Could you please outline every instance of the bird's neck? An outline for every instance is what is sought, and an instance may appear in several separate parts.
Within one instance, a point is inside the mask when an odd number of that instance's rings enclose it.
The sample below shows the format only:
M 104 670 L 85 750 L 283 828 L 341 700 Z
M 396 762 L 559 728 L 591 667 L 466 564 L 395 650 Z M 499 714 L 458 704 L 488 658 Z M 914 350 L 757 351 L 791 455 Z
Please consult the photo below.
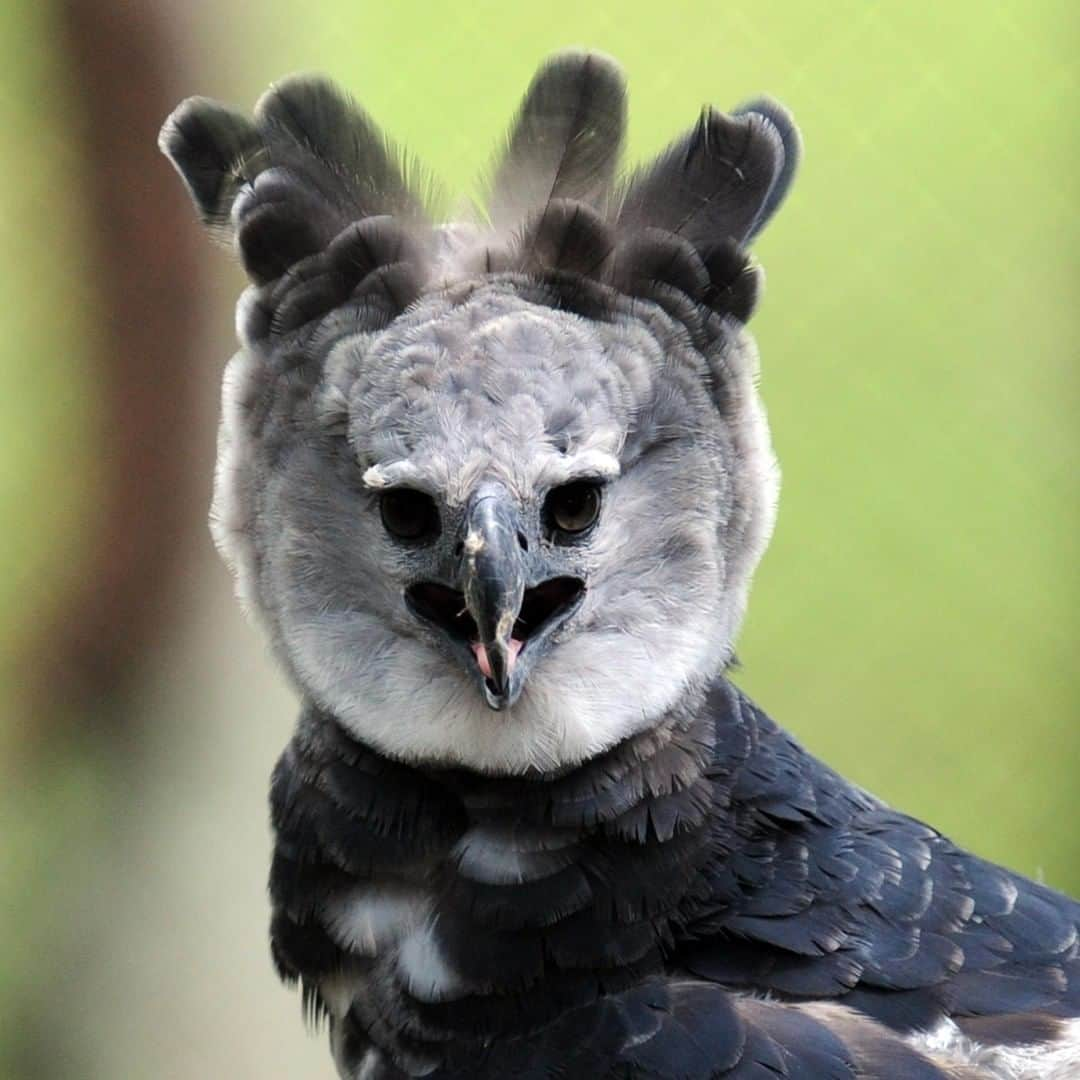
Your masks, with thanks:
M 454 804 L 460 822 L 478 825 L 522 828 L 544 826 L 590 830 L 636 806 L 645 807 L 672 796 L 703 778 L 716 760 L 715 720 L 704 689 L 692 690 L 648 728 L 584 763 L 557 770 L 498 775 L 460 767 L 450 768 L 392 760 L 353 735 L 342 721 L 311 703 L 306 703 L 290 750 L 312 763 L 338 760 L 364 764 L 365 770 L 380 775 L 379 792 L 389 804 L 422 790 L 444 806 Z M 728 695 L 733 689 L 719 676 L 712 692 Z M 368 817 L 357 806 L 357 822 Z
M 350 737 L 332 715 L 309 707 L 275 772 L 271 803 L 277 838 L 271 881 L 274 953 L 283 977 L 302 979 L 309 993 L 334 1014 L 335 972 L 364 969 L 391 996 L 379 1008 L 423 1011 L 439 1029 L 470 1037 L 505 1029 L 506 997 L 517 999 L 530 1021 L 601 992 L 598 970 L 607 989 L 663 970 L 666 956 L 713 911 L 728 854 L 771 825 L 748 821 L 737 788 L 765 732 L 756 712 L 732 686 L 721 679 L 705 694 L 674 709 L 662 723 L 575 769 L 556 775 L 489 777 L 463 770 L 436 770 L 392 762 Z M 341 999 L 359 1000 L 351 983 Z

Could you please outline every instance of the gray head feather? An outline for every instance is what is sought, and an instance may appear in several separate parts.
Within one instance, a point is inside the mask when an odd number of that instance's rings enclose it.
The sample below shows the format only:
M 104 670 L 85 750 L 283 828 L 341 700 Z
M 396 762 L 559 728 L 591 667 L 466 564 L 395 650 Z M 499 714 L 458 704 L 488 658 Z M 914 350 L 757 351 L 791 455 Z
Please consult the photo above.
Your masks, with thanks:
M 237 312 L 242 349 L 227 371 L 212 527 L 246 604 L 265 624 L 298 687 L 382 752 L 408 760 L 457 763 L 491 772 L 560 769 L 653 724 L 683 696 L 697 691 L 730 660 L 752 573 L 773 525 L 777 475 L 755 383 L 757 355 L 743 325 L 756 297 L 758 275 L 743 246 L 775 209 L 790 180 L 797 136 L 780 108 L 756 106 L 734 119 L 707 112 L 697 127 L 624 185 L 622 199 L 608 199 L 623 123 L 622 79 L 608 60 L 576 52 L 547 63 L 530 88 L 493 187 L 492 230 L 473 224 L 428 227 L 375 126 L 323 83 L 288 84 L 263 101 L 254 125 L 210 102 L 187 102 L 167 124 L 161 140 L 208 220 L 230 222 L 253 282 Z M 553 582 L 572 593 L 540 645 L 525 641 L 529 675 L 500 713 L 487 706 L 469 648 L 486 664 L 455 576 L 478 495 L 496 500 L 521 541 L 519 597 L 543 597 Z M 549 498 L 578 481 L 603 496 L 595 521 L 579 538 L 560 536 L 550 520 Z M 424 499 L 436 525 L 416 543 L 388 532 L 383 493 L 404 490 Z M 435 625 L 414 600 L 429 582 L 463 604 Z M 519 619 L 515 649 L 533 631 Z

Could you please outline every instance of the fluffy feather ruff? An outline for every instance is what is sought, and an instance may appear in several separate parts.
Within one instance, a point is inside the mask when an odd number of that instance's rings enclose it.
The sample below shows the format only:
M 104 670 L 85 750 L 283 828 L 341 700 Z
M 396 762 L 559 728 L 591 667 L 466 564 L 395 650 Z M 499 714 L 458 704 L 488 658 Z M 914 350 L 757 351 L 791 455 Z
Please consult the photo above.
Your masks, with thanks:
M 328 486 L 314 473 L 295 476 L 288 489 L 303 495 L 303 503 L 293 510 L 278 506 L 269 531 L 256 523 L 265 515 L 268 485 L 281 486 L 267 473 L 267 418 L 282 407 L 270 402 L 288 390 L 249 352 L 235 358 L 227 376 L 214 511 L 214 536 L 237 576 L 239 593 L 269 628 L 283 658 L 300 686 L 360 738 L 400 761 L 445 761 L 491 773 L 541 772 L 587 760 L 649 724 L 728 661 L 754 566 L 768 538 L 775 476 L 765 423 L 753 408 L 756 358 L 748 342 L 730 341 L 713 362 L 724 367 L 730 490 L 710 514 L 696 521 L 703 512 L 701 484 L 681 475 L 676 458 L 645 451 L 683 425 L 680 401 L 697 401 L 693 408 L 708 414 L 701 359 L 669 367 L 686 347 L 675 324 L 653 312 L 651 332 L 634 318 L 604 327 L 605 353 L 617 374 L 591 368 L 603 353 L 579 318 L 525 304 L 512 287 L 438 314 L 418 306 L 399 330 L 417 378 L 411 396 L 402 397 L 391 368 L 355 364 L 371 348 L 364 338 L 347 338 L 335 350 L 315 411 L 337 433 L 346 431 L 361 379 L 365 407 L 387 421 L 396 409 L 413 425 L 423 423 L 439 452 L 429 460 L 399 461 L 412 470 L 394 480 L 434 488 L 452 498 L 465 497 L 476 469 L 497 465 L 528 467 L 504 478 L 529 500 L 538 483 L 559 482 L 551 468 L 576 462 L 580 468 L 606 446 L 607 462 L 627 435 L 603 403 L 636 413 L 633 454 L 646 453 L 650 468 L 661 468 L 660 487 L 687 509 L 655 532 L 628 529 L 627 524 L 655 512 L 648 478 L 654 474 L 638 469 L 623 477 L 609 491 L 609 528 L 594 543 L 598 568 L 566 645 L 552 650 L 531 674 L 525 694 L 509 715 L 492 714 L 466 673 L 411 631 L 398 594 L 387 611 L 341 599 L 342 570 L 329 567 L 348 552 L 380 542 L 339 534 L 367 519 L 357 514 L 353 497 L 319 508 L 309 501 Z M 499 415 L 510 389 L 527 379 L 535 401 L 511 428 L 517 449 L 491 458 L 491 439 L 475 444 L 445 400 L 425 389 L 433 384 L 428 364 L 462 370 L 452 378 L 465 395 L 458 403 L 475 400 L 466 378 L 476 378 Z M 652 553 L 657 536 L 679 526 L 670 538 L 669 571 L 695 583 L 681 600 L 658 579 Z M 467 358 L 479 349 L 494 356 L 535 354 L 535 370 L 480 368 Z M 571 406 L 573 455 L 552 453 L 546 433 Z M 564 356 L 575 355 L 583 366 L 566 399 Z M 655 372 L 666 371 L 677 381 L 649 404 Z M 451 317 L 474 335 L 446 351 L 455 338 Z M 702 448 L 698 467 L 709 470 L 718 450 Z M 318 531 L 303 528 L 299 515 L 326 521 Z M 378 431 L 360 430 L 362 456 Z M 364 571 L 365 589 L 382 580 L 379 572 Z M 527 439 L 537 439 L 535 455 L 522 452 Z M 395 355 L 395 340 L 386 340 L 387 356 Z M 369 381 L 385 372 L 385 386 Z
M 373 646 L 365 658 L 347 648 L 356 638 L 356 625 L 338 627 L 330 617 L 297 626 L 288 641 L 292 660 L 303 684 L 356 736 L 395 759 L 415 763 L 444 763 L 494 775 L 510 775 L 557 770 L 587 761 L 645 728 L 688 692 L 687 673 L 714 669 L 722 663 L 716 641 L 698 624 L 687 624 L 682 632 L 669 635 L 664 670 L 655 670 L 656 653 L 647 640 L 618 631 L 585 633 L 570 650 L 556 650 L 531 673 L 528 691 L 511 711 L 496 716 L 480 698 L 471 679 L 448 666 L 444 658 L 416 640 L 397 638 L 384 627 L 358 615 L 367 624 L 363 637 Z

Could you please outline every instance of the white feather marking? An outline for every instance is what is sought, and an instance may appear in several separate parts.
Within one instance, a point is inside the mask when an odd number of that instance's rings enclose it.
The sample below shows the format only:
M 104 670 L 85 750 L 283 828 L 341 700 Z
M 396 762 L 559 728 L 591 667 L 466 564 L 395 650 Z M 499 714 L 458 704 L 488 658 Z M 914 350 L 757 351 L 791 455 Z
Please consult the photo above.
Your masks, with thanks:
M 429 915 L 430 901 L 423 891 L 409 886 L 383 883 L 379 885 L 362 884 L 328 899 L 323 906 L 323 917 L 330 936 L 346 950 L 373 957 L 385 946 L 404 937 Z
M 331 1016 L 340 1019 L 347 1014 L 357 996 L 362 991 L 363 983 L 356 976 L 342 972 L 319 980 L 318 985 L 319 993 Z
M 605 449 L 593 448 L 586 448 L 572 455 L 546 458 L 537 472 L 536 481 L 537 487 L 544 488 L 564 484 L 579 478 L 593 478 L 614 479 L 620 475 L 621 469 L 618 458 Z
M 381 1063 L 381 1055 L 377 1049 L 372 1048 L 366 1051 L 353 1075 L 355 1080 L 373 1080 L 377 1075 L 377 1071 Z
M 363 474 L 362 479 L 365 486 L 378 490 L 393 486 L 409 485 L 424 489 L 425 485 L 423 473 L 412 461 L 401 460 L 369 467 Z
M 1076 1080 L 1080 1075 L 1080 1020 L 1067 1020 L 1062 1036 L 1052 1042 L 1012 1046 L 987 1046 L 966 1037 L 952 1020 L 945 1019 L 933 1030 L 916 1035 L 909 1040 L 914 1047 L 943 1064 L 973 1068 L 986 1080 Z
M 409 934 L 401 944 L 397 959 L 398 971 L 408 992 L 421 1001 L 433 1003 L 451 1000 L 463 996 L 467 992 L 464 982 L 449 966 L 437 937 L 435 920 L 429 920 Z
M 458 871 L 465 877 L 480 883 L 498 885 L 518 884 L 548 877 L 570 864 L 573 854 L 569 851 L 577 839 L 573 834 L 563 839 L 552 833 L 545 840 L 540 839 L 530 845 L 527 838 L 519 837 L 513 830 L 504 830 L 491 826 L 477 826 L 468 830 L 457 843 L 451 857 L 457 860 Z
M 464 552 L 472 561 L 483 550 L 484 544 L 484 536 L 474 529 L 470 528 L 464 541 Z
M 243 349 L 231 359 L 225 369 L 222 391 L 222 412 L 218 436 L 218 451 L 214 477 L 214 492 L 210 515 L 210 527 L 215 544 L 234 576 L 236 593 L 246 614 L 254 616 L 258 611 L 252 538 L 254 466 L 256 449 L 247 421 L 260 374 L 258 358 Z

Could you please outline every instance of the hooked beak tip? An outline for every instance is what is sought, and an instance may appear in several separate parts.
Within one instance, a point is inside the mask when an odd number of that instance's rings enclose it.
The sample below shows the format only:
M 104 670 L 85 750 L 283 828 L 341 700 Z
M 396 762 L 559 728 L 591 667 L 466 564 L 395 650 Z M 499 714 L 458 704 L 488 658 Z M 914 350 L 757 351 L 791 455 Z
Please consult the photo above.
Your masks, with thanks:
M 500 703 L 499 707 L 504 707 L 510 703 L 508 699 L 511 679 L 523 642 L 511 637 L 505 644 L 498 641 L 490 643 L 474 642 L 472 647 L 478 666 L 488 685 L 489 696 Z
M 486 644 L 479 642 L 473 642 L 472 648 L 477 660 L 478 665 L 483 675 L 493 681 L 497 681 L 497 673 L 496 668 L 503 668 L 507 677 L 512 673 L 517 661 L 517 657 L 524 643 L 517 639 L 511 638 L 508 644 L 504 646 L 499 643 L 492 643 L 490 651 Z

